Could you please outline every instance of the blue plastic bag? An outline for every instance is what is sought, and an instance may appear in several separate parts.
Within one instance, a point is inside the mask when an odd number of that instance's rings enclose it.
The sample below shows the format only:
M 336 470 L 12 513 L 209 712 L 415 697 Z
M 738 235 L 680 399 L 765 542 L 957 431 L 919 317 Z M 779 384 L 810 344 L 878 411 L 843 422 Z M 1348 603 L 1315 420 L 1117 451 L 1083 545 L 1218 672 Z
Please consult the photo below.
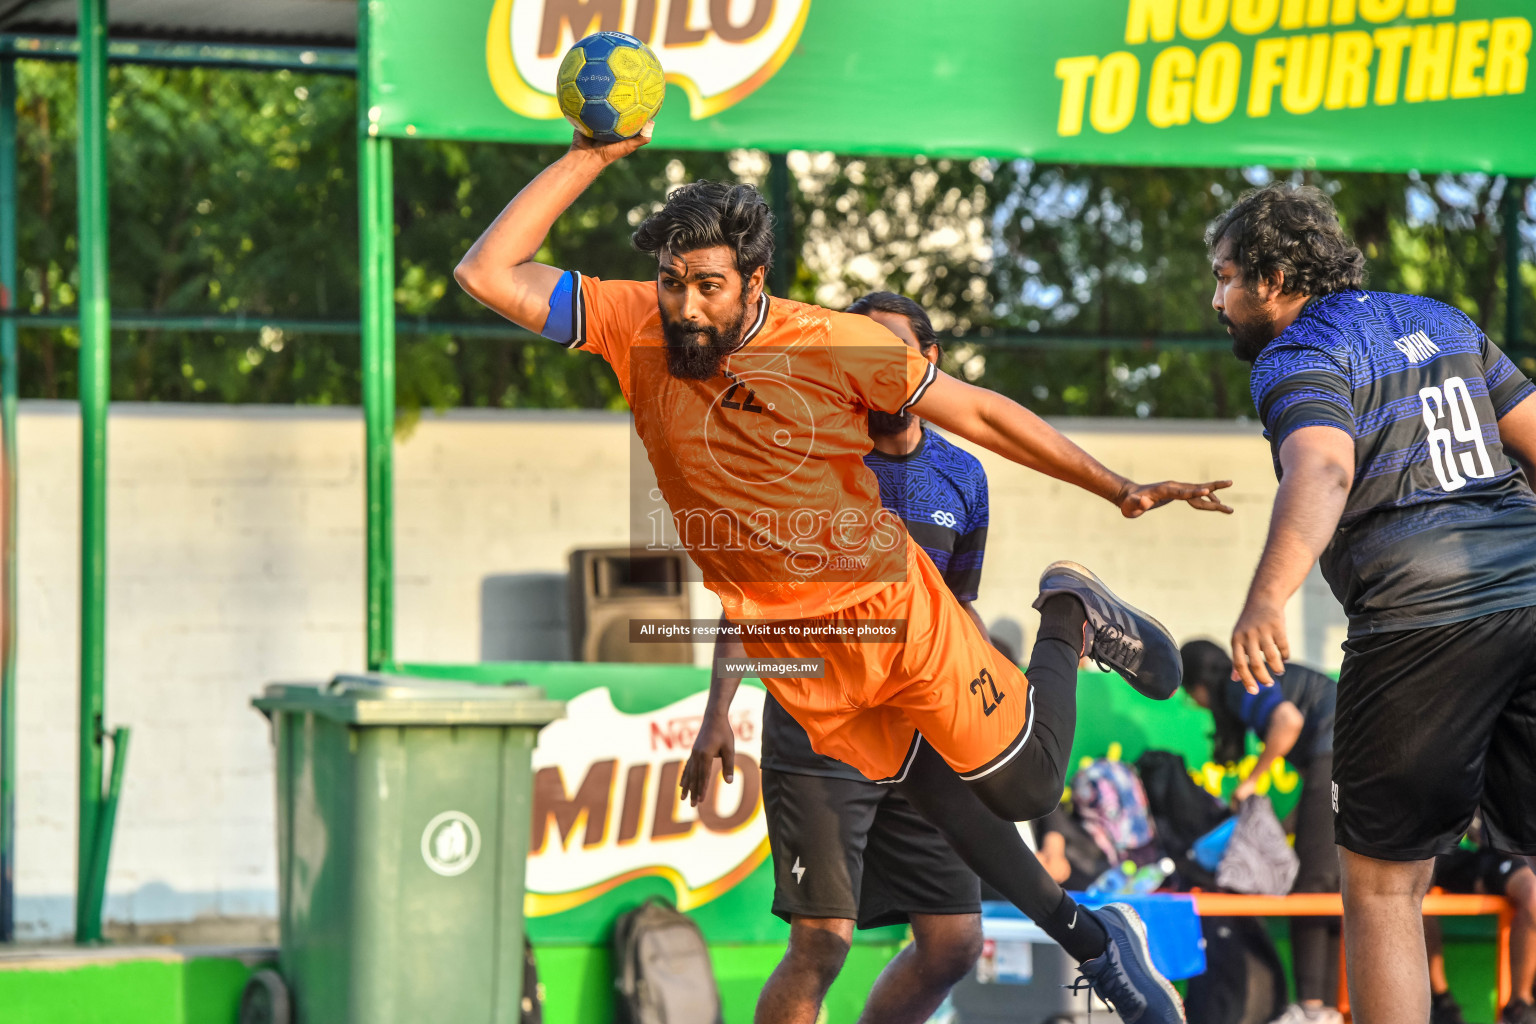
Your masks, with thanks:
M 1208 871 L 1215 872 L 1218 868 L 1232 837 L 1238 821 L 1237 816 L 1233 815 L 1194 842 L 1190 850 L 1190 857 Z
M 1147 930 L 1149 948 L 1154 966 L 1169 980 L 1189 978 L 1206 972 L 1206 958 L 1199 918 L 1195 913 L 1194 898 L 1188 894 L 1154 893 L 1142 896 L 1122 896 L 1111 899 L 1091 899 L 1077 893 L 1080 904 L 1091 908 L 1114 902 L 1128 904 L 1139 914 Z M 987 902 L 982 905 L 984 931 L 989 920 L 1029 920 L 1018 909 L 1005 902 Z M 1040 941 L 1047 941 L 1042 931 Z

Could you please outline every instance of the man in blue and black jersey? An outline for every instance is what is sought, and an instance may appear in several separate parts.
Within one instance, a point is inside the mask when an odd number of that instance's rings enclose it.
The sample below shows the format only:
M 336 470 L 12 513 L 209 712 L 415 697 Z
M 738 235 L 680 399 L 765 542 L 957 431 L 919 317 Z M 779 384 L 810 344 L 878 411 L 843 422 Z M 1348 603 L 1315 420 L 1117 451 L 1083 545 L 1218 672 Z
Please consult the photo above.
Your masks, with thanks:
M 1342 872 L 1349 989 L 1356 1022 L 1382 1024 L 1428 1020 L 1431 1003 L 1420 914 L 1436 855 L 1451 852 L 1480 808 L 1490 846 L 1509 854 L 1536 855 L 1536 498 L 1528 484 L 1536 458 L 1536 389 L 1465 314 L 1428 298 L 1364 290 L 1364 257 L 1343 233 L 1330 200 L 1317 189 L 1276 184 L 1245 194 L 1207 233 L 1216 287 L 1213 303 L 1239 357 L 1253 363 L 1251 391 L 1271 445 L 1280 482 L 1266 545 L 1232 639 L 1234 669 L 1250 692 L 1270 683 L 1288 656 L 1284 606 L 1317 561 L 1350 620 L 1336 703 L 1332 799 Z

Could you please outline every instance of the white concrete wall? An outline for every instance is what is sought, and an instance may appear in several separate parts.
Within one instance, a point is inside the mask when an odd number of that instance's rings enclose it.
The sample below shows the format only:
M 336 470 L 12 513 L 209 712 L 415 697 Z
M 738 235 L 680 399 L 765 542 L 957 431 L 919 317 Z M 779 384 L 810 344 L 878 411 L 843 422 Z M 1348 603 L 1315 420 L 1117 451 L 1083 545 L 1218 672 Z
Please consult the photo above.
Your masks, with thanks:
M 264 916 L 276 912 L 271 755 L 264 721 L 248 701 L 269 680 L 321 679 L 361 664 L 364 644 L 362 424 L 357 410 L 118 404 L 110 424 L 108 725 L 134 728 L 109 885 L 108 919 L 142 925 L 195 918 Z M 570 548 L 628 543 L 631 437 L 626 416 L 582 413 L 464 413 L 427 417 L 396 446 L 397 656 L 403 660 L 473 662 L 503 642 L 481 628 L 488 577 L 564 572 Z M 1047 561 L 1065 556 L 1090 564 L 1127 597 L 1159 614 L 1178 637 L 1227 635 L 1262 542 L 1274 488 L 1267 448 L 1252 425 L 1065 421 L 1062 428 L 1116 469 L 1141 479 L 1232 477 L 1232 519 L 1172 507 L 1130 523 L 1103 502 L 984 454 L 993 493 L 991 538 L 979 607 L 989 622 L 1011 620 L 1020 639 L 1033 636 L 1035 579 Z M 77 736 L 79 423 L 71 404 L 27 402 L 20 411 L 18 929 L 26 939 L 66 936 L 72 927 Z M 1338 613 L 1323 588 L 1292 609 L 1305 656 L 1326 666 L 1337 664 Z M 696 591 L 695 617 L 717 615 L 719 605 Z

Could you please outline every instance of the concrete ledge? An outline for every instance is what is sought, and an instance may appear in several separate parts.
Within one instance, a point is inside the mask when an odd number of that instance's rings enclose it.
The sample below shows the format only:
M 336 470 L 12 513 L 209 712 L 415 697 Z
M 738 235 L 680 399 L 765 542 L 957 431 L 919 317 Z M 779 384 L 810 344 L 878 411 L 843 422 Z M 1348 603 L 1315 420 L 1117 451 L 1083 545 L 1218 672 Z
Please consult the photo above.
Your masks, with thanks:
M 15 971 L 66 971 L 89 967 L 114 965 L 130 962 L 184 963 L 200 959 L 218 959 L 238 961 L 248 967 L 277 961 L 278 948 L 261 946 L 160 946 L 136 945 L 91 947 L 65 946 L 0 947 L 0 972 Z

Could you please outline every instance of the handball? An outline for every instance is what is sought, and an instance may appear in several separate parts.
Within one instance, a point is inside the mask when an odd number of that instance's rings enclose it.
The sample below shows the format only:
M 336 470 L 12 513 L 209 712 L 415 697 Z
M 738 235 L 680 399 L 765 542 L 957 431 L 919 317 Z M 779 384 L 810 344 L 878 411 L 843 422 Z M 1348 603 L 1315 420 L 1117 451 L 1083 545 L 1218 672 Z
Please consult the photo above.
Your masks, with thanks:
M 575 42 L 558 69 L 557 88 L 560 110 L 580 133 L 605 144 L 635 137 L 660 107 L 666 87 L 659 59 L 648 46 L 635 37 L 619 32 L 601 30 Z

